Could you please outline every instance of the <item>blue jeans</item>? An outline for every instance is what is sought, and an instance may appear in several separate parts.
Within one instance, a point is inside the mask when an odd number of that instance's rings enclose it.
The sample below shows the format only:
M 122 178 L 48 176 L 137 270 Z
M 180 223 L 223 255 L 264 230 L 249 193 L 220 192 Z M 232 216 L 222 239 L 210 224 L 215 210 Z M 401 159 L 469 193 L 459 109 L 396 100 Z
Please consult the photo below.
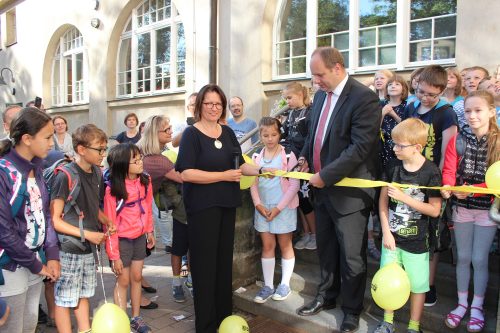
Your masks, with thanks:
M 172 227 L 173 223 L 172 218 L 170 213 L 162 211 L 163 212 L 159 212 L 158 207 L 153 200 L 152 212 L 155 223 L 155 232 L 156 236 L 160 233 L 161 241 L 165 246 L 172 246 Z

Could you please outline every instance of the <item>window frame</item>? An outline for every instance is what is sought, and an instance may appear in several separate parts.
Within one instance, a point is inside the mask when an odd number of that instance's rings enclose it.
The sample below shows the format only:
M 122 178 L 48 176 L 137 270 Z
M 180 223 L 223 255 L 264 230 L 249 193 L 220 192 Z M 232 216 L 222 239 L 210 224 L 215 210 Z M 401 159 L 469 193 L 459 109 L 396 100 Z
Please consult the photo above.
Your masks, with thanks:
M 88 59 L 83 37 L 80 31 L 75 27 L 70 27 L 60 38 L 52 61 L 51 76 L 51 97 L 53 106 L 68 106 L 85 104 L 89 102 L 88 79 Z M 81 79 L 77 81 L 78 64 L 77 57 L 81 54 Z M 67 60 L 71 60 L 71 71 L 68 71 Z M 69 43 L 71 49 L 66 49 Z M 72 79 L 70 86 L 68 78 Z M 69 93 L 71 93 L 71 102 L 69 99 Z M 56 85 L 56 73 L 58 81 Z M 71 46 L 72 42 L 75 46 Z
M 445 39 L 455 39 L 455 52 L 456 50 L 456 35 L 443 37 L 434 37 L 434 22 L 436 18 L 448 16 L 457 18 L 457 13 L 432 16 L 422 19 L 411 20 L 411 0 L 397 0 L 396 23 L 360 28 L 359 24 L 360 12 L 360 0 L 350 0 L 349 5 L 349 49 L 344 49 L 340 51 L 349 53 L 348 61 L 350 65 L 347 69 L 349 74 L 360 74 L 373 72 L 382 69 L 400 70 L 411 69 L 431 64 L 446 65 L 456 65 L 456 58 L 439 59 L 433 60 L 410 61 L 410 44 L 413 44 L 410 38 L 410 24 L 415 21 L 432 19 L 432 25 L 431 38 L 425 40 L 430 40 L 432 49 L 436 40 Z M 288 58 L 278 58 L 278 44 L 290 41 L 280 39 L 281 27 L 283 20 L 283 16 L 288 0 L 278 0 L 273 29 L 272 50 L 272 80 L 281 80 L 311 77 L 310 69 L 308 65 L 312 53 L 317 45 L 318 38 L 345 32 L 338 32 L 318 35 L 317 30 L 317 11 L 319 0 L 307 0 L 306 29 L 306 64 L 305 73 L 279 75 L 278 60 L 291 59 L 293 54 L 291 50 Z M 387 26 L 396 24 L 396 36 L 395 43 L 385 44 L 382 47 L 389 46 L 395 46 L 395 64 L 359 66 L 359 53 L 363 48 L 359 46 L 359 33 L 363 30 Z M 377 33 L 376 38 L 376 44 L 365 49 L 374 48 L 376 51 L 376 62 L 378 62 L 378 51 L 381 47 L 378 42 L 379 37 Z M 431 51 L 431 58 L 435 53 Z
M 170 7 L 170 18 L 148 23 L 139 28 L 137 20 L 139 16 L 144 17 L 144 11 L 141 15 L 137 15 L 140 7 L 142 9 L 145 3 L 149 3 L 155 0 L 145 0 L 135 7 L 127 21 L 120 37 L 116 61 L 116 98 L 128 98 L 150 96 L 185 91 L 185 79 L 186 73 L 184 65 L 184 72 L 179 75 L 184 75 L 184 86 L 178 86 L 178 80 L 179 76 L 178 67 L 180 62 L 186 63 L 186 57 L 179 61 L 177 49 L 179 25 L 182 24 L 184 32 L 184 40 L 186 40 L 185 25 L 179 12 L 173 1 L 170 2 L 170 6 L 165 6 L 161 8 Z M 156 80 L 165 78 L 166 76 L 157 77 L 157 67 L 167 63 L 160 64 L 156 64 L 156 44 L 157 36 L 156 32 L 165 28 L 170 28 L 170 61 L 168 62 L 170 69 L 169 75 L 170 79 L 170 88 L 164 89 L 156 89 Z M 149 34 L 150 39 L 149 67 L 138 68 L 138 36 L 143 34 Z M 124 40 L 130 39 L 130 81 L 126 81 L 126 73 L 129 71 L 122 71 L 120 67 L 122 62 L 120 58 Z M 145 81 L 149 81 L 150 91 L 138 91 L 138 71 L 142 69 L 145 70 L 149 69 L 150 75 Z M 120 82 L 120 75 L 125 75 L 125 80 Z M 127 84 L 131 85 L 129 94 L 126 88 Z M 154 15 L 158 15 L 158 7 Z M 125 91 L 122 95 L 121 90 Z

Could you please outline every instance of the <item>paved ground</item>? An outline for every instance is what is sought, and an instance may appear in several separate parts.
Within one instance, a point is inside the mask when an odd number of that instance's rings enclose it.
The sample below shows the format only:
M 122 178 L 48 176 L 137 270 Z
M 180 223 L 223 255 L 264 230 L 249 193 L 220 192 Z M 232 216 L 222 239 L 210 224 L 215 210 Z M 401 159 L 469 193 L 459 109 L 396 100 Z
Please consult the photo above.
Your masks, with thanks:
M 171 291 L 172 275 L 170 263 L 170 255 L 166 254 L 162 249 L 158 248 L 145 260 L 145 267 L 143 272 L 152 286 L 157 289 L 157 294 L 144 294 L 159 304 L 159 308 L 154 310 L 140 310 L 147 324 L 152 328 L 154 332 L 182 333 L 195 332 L 194 325 L 194 314 L 193 301 L 189 294 L 188 290 L 185 289 L 187 301 L 184 303 L 174 303 Z M 108 265 L 107 259 L 104 253 L 104 264 L 102 275 L 101 270 L 97 273 L 98 285 L 95 296 L 91 300 L 91 308 L 95 311 L 99 305 L 104 304 L 104 293 L 106 294 L 106 298 L 109 302 L 113 301 L 113 291 L 115 283 L 115 277 Z M 259 333 L 263 332 L 268 333 L 305 333 L 286 326 L 262 316 L 257 317 L 234 308 L 234 313 L 239 315 L 246 319 L 250 326 L 252 332 Z M 57 333 L 57 329 L 40 325 L 37 333 Z M 184 318 L 179 320 L 173 318 L 179 316 L 184 316 Z M 73 317 L 74 331 L 76 331 L 76 323 Z M 43 299 L 42 301 L 44 309 L 46 309 Z

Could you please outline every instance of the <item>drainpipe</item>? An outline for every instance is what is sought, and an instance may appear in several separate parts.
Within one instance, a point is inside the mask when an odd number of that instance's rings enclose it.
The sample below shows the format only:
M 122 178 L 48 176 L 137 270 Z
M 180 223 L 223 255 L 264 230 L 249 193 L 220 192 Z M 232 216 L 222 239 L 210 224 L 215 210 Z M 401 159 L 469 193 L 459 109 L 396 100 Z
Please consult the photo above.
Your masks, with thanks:
M 213 84 L 217 84 L 217 43 L 218 11 L 218 0 L 211 0 L 210 5 L 210 30 L 209 53 L 209 83 Z

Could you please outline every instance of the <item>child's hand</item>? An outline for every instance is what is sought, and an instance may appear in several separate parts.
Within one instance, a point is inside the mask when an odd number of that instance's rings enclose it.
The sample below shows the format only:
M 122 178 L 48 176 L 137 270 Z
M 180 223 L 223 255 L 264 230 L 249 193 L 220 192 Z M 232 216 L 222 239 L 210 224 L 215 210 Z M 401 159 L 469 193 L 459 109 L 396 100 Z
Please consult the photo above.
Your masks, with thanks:
M 123 263 L 121 259 L 116 260 L 112 261 L 112 268 L 113 272 L 117 275 L 121 275 L 123 271 Z
M 454 191 L 453 194 L 458 199 L 463 200 L 467 198 L 470 194 L 469 192 L 460 192 Z
M 386 105 L 382 108 L 382 117 L 384 117 L 393 111 L 393 107 L 388 104 Z
M 55 279 L 56 281 L 60 276 L 60 264 L 59 260 L 48 260 L 47 263 L 47 267 L 50 272 L 51 272 Z
M 110 221 L 108 225 L 107 226 L 107 231 L 108 237 L 113 235 L 115 234 L 117 230 L 116 229 L 116 225 L 114 223 Z
M 268 214 L 269 216 L 269 211 L 262 205 L 260 204 L 256 206 L 256 210 L 264 217 L 267 219 Z
M 155 240 L 154 235 L 153 233 L 148 233 L 146 234 L 147 240 L 147 248 L 150 249 L 154 248 L 155 244 Z
M 262 168 L 262 173 L 271 173 L 271 175 L 266 175 L 262 177 L 270 178 L 271 179 L 275 177 L 275 174 L 274 176 L 275 171 L 280 170 L 276 168 Z
M 441 191 L 440 189 L 441 194 L 444 199 L 448 199 L 450 198 L 452 193 L 451 191 L 442 189 Z M 443 187 L 450 187 L 450 185 L 443 185 Z
M 232 169 L 224 171 L 224 179 L 225 181 L 234 182 L 240 182 L 240 179 L 242 175 L 242 173 L 241 169 Z
M 408 196 L 404 193 L 401 190 L 401 189 L 390 184 L 386 187 L 388 187 L 388 196 L 398 201 L 404 202 L 404 201 Z
M 273 207 L 270 212 L 269 211 L 267 218 L 265 219 L 269 222 L 273 220 L 281 211 L 276 207 Z
M 391 250 L 395 250 L 396 248 L 395 240 L 393 235 L 389 232 L 390 233 L 384 233 L 383 236 L 383 246 L 387 249 Z
M 85 229 L 84 234 L 86 239 L 93 244 L 98 245 L 106 241 L 106 234 L 99 232 L 94 232 L 86 230 Z
M 55 282 L 57 280 L 56 278 L 51 271 L 46 265 L 43 265 L 41 270 L 42 271 L 38 272 L 38 275 L 44 276 L 50 279 L 50 281 Z

